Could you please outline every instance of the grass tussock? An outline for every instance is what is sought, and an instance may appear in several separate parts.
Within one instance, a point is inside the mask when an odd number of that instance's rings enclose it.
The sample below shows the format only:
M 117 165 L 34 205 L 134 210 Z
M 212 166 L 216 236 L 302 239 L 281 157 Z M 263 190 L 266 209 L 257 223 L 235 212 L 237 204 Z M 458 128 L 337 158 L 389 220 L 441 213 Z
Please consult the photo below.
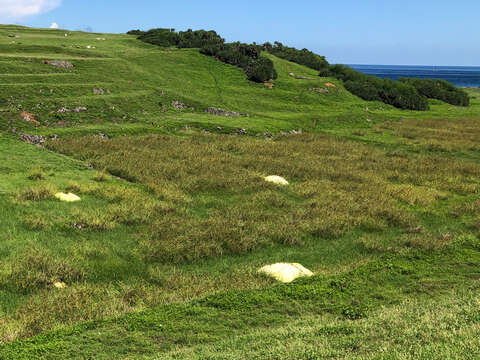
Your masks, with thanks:
M 74 265 L 68 260 L 54 257 L 42 249 L 35 247 L 29 247 L 13 262 L 10 274 L 8 276 L 8 284 L 19 291 L 26 293 L 41 289 L 50 289 L 55 282 L 64 282 L 68 284 L 81 281 L 85 278 L 85 273 Z
M 23 201 L 39 201 L 48 200 L 53 198 L 56 192 L 54 187 L 49 184 L 44 185 L 32 186 L 20 191 L 17 195 L 17 199 Z
M 102 231 L 108 231 L 113 229 L 116 225 L 107 214 L 102 211 L 89 212 L 76 209 L 72 211 L 72 215 L 74 222 L 70 225 L 74 228 L 79 230 Z
M 97 182 L 106 182 L 111 179 L 110 178 L 109 175 L 104 172 L 96 172 L 93 177 L 93 180 Z
M 35 168 L 30 169 L 28 173 L 28 179 L 35 181 L 44 180 L 45 180 L 46 176 L 42 168 L 38 167 L 33 167 Z
M 28 214 L 23 217 L 23 222 L 26 227 L 31 230 L 35 231 L 39 231 L 44 230 L 50 226 L 50 222 L 41 215 L 37 214 Z
M 42 293 L 32 297 L 26 302 L 20 306 L 16 313 L 19 323 L 22 324 L 21 337 L 27 337 L 38 333 L 44 329 L 82 321 L 105 318 L 120 313 L 128 311 L 130 308 L 127 303 L 120 300 L 116 293 L 119 292 L 113 289 L 92 287 L 87 285 L 78 285 L 64 289 Z M 105 299 L 108 299 L 108 306 L 105 306 Z

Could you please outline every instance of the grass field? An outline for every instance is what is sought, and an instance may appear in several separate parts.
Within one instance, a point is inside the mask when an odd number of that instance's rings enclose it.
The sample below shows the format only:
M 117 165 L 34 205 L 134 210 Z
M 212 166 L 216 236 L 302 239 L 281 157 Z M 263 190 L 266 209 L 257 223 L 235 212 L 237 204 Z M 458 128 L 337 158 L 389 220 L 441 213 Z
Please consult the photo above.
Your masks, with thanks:
M 196 50 L 162 49 L 142 43 L 127 35 L 97 34 L 0 26 L 0 359 L 418 359 L 474 359 L 479 357 L 480 221 L 480 163 L 478 143 L 480 136 L 480 91 L 471 89 L 472 105 L 465 109 L 433 101 L 428 112 L 400 111 L 384 104 L 364 102 L 347 92 L 337 80 L 316 77 L 315 71 L 272 57 L 280 76 L 273 89 L 246 81 L 243 71 L 199 54 Z M 284 286 L 256 273 L 262 265 L 285 261 L 302 263 L 317 275 Z M 60 137 L 41 148 L 19 141 L 18 133 Z M 249 115 L 225 118 L 204 113 L 212 106 Z M 64 204 L 53 197 L 59 191 L 79 194 L 81 202 Z M 291 183 L 286 188 L 264 182 L 264 176 L 281 175 Z M 67 60 L 75 66 L 70 69 L 54 68 L 41 60 Z M 337 84 L 326 93 L 316 91 L 328 81 Z M 33 114 L 38 123 L 25 121 L 20 112 Z M 290 71 L 316 80 L 300 80 L 289 76 Z M 86 112 L 57 111 L 85 106 Z M 186 109 L 175 109 L 174 101 L 187 105 Z M 57 281 L 67 287 L 55 288 Z

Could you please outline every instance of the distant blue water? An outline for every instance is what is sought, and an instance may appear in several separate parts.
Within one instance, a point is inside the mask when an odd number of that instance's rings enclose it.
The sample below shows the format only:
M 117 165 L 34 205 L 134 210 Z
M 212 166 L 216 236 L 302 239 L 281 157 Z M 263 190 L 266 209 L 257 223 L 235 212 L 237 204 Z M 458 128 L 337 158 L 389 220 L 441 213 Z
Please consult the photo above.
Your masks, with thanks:
M 443 79 L 448 81 L 457 86 L 468 87 L 480 87 L 480 67 L 476 67 L 434 66 L 410 66 L 388 65 L 349 65 L 349 66 L 359 71 L 369 75 L 373 75 L 382 78 L 387 78 L 395 80 L 404 77 Z

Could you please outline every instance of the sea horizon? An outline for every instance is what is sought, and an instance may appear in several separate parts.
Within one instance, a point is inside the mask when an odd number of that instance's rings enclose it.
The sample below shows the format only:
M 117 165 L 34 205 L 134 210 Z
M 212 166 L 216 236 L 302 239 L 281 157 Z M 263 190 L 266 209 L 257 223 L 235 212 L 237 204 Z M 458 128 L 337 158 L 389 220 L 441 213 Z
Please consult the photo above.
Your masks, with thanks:
M 394 80 L 404 77 L 440 79 L 446 80 L 459 87 L 471 87 L 475 88 L 480 87 L 480 66 L 449 66 L 427 65 L 387 65 L 365 64 L 348 64 L 352 68 L 363 73 L 381 78 L 388 78 Z

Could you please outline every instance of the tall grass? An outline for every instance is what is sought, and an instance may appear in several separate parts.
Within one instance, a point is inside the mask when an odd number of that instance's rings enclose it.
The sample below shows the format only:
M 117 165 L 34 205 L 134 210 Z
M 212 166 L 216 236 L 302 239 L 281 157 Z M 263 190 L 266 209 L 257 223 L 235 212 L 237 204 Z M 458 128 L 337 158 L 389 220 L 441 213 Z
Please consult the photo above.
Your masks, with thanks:
M 104 142 L 95 137 L 73 138 L 52 143 L 52 149 L 85 158 L 99 168 L 105 168 L 113 174 L 146 184 L 157 198 L 176 205 L 167 209 L 153 205 L 147 231 L 140 241 L 140 249 L 147 259 L 155 261 L 188 261 L 228 254 L 239 254 L 275 244 L 302 245 L 304 237 L 328 238 L 340 236 L 354 229 L 363 229 L 370 232 L 381 232 L 391 227 L 397 227 L 407 231 L 418 226 L 418 222 L 407 206 L 433 206 L 458 194 L 475 194 L 480 188 L 480 167 L 472 163 L 454 162 L 438 156 L 390 157 L 380 150 L 323 136 L 287 136 L 274 141 L 226 136 L 216 137 L 198 135 L 188 138 L 150 136 L 138 138 L 119 138 Z M 282 190 L 264 181 L 262 177 L 273 174 L 284 176 L 293 184 Z

